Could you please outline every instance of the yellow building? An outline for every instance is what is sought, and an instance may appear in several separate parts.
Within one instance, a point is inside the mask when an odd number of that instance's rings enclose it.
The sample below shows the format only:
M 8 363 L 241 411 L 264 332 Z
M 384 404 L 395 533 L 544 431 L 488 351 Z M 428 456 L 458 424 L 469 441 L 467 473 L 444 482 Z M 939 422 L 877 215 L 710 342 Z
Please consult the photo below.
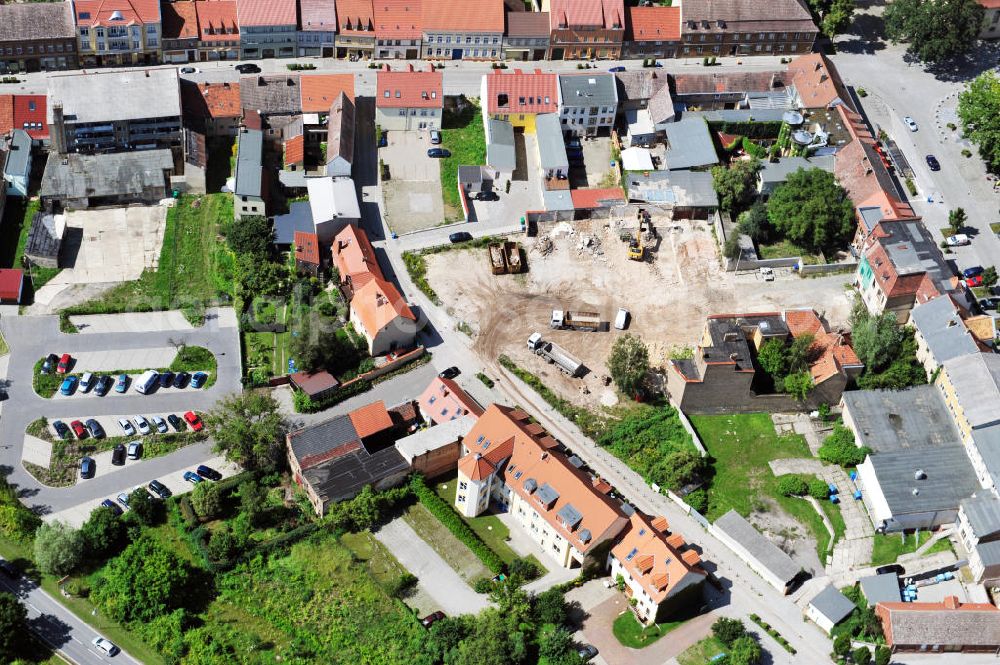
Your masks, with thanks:
M 529 134 L 534 134 L 536 119 L 539 114 L 558 113 L 559 107 L 559 97 L 558 78 L 556 74 L 546 74 L 538 70 L 532 73 L 525 73 L 520 70 L 514 70 L 511 74 L 497 68 L 491 73 L 483 76 L 481 88 L 481 97 L 483 105 L 483 112 L 487 119 L 503 120 L 511 123 L 515 129 L 520 129 Z
M 939 389 L 959 431 L 980 483 L 985 488 L 996 487 L 996 480 L 989 467 L 993 466 L 994 473 L 1000 474 L 1000 468 L 987 464 L 994 455 L 995 445 L 1000 435 L 1000 355 L 992 354 L 974 353 L 947 360 L 941 366 L 941 371 L 935 383 Z

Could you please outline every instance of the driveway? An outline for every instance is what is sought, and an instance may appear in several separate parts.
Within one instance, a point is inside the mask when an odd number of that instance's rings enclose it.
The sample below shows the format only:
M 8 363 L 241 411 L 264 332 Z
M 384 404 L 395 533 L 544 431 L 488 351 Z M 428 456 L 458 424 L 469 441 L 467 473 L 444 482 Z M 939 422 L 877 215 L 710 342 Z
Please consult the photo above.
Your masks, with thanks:
M 441 557 L 401 518 L 397 518 L 380 528 L 375 537 L 385 545 L 406 569 L 418 578 L 419 587 L 433 598 L 447 615 L 454 616 L 461 614 L 475 614 L 487 607 L 489 603 L 486 595 L 475 593 Z
M 395 233 L 402 234 L 435 226 L 445 220 L 441 192 L 440 160 L 428 157 L 427 150 L 430 146 L 427 132 L 411 131 L 388 131 L 388 146 L 380 149 L 377 157 L 389 167 L 390 181 L 383 181 L 382 188 L 385 199 L 387 222 Z

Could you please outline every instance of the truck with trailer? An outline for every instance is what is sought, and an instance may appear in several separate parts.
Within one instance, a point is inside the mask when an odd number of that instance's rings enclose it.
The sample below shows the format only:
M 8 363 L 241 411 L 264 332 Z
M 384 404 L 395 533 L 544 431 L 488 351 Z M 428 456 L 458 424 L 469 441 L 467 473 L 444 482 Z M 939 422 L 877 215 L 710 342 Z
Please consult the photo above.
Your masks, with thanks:
M 553 342 L 544 341 L 540 333 L 536 332 L 527 339 L 527 347 L 537 355 L 558 367 L 563 372 L 572 377 L 580 376 L 584 367 L 582 363 L 567 351 Z
M 554 309 L 551 316 L 550 327 L 554 329 L 566 330 L 589 331 L 591 332 L 600 330 L 602 326 L 600 314 L 593 312 L 572 311 L 559 309 Z

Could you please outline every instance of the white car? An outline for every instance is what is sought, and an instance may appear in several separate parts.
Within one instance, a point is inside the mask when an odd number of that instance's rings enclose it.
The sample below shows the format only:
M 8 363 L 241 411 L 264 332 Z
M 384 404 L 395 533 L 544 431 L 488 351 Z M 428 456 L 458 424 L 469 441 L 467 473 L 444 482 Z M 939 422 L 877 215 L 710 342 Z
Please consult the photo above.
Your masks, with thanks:
M 151 433 L 151 429 L 150 425 L 148 421 L 145 417 L 140 415 L 135 417 L 135 421 L 139 431 L 142 435 L 147 435 Z
M 137 433 L 132 423 L 126 418 L 121 418 L 117 421 L 120 427 L 126 436 L 133 436 Z
M 165 419 L 160 416 L 153 416 L 152 419 L 153 424 L 156 428 L 159 433 L 165 433 L 169 430 Z
M 908 127 L 911 132 L 915 132 L 919 129 L 913 118 L 909 116 L 905 116 L 903 119 L 904 124 Z
M 963 246 L 971 244 L 970 238 L 965 234 L 955 234 L 957 235 L 948 236 L 945 240 L 946 244 L 951 247 Z
M 98 650 L 112 657 L 118 654 L 120 650 L 113 642 L 101 637 L 95 637 L 92 641 L 93 646 Z
M 80 391 L 85 393 L 89 391 L 93 386 L 93 375 L 91 372 L 87 372 L 82 375 L 80 382 Z
M 624 308 L 619 308 L 616 315 L 614 323 L 614 327 L 620 330 L 624 330 L 628 322 L 630 316 L 630 312 Z

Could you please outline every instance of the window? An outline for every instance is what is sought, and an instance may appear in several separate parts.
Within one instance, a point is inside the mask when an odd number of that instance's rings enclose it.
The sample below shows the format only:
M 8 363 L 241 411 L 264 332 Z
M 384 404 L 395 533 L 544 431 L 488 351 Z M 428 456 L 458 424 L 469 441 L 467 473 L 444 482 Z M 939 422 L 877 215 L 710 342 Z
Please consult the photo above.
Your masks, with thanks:
M 459 489 L 462 490 L 466 490 L 468 485 L 467 482 L 463 481 L 459 483 Z
M 459 503 L 463 503 L 467 500 L 466 499 L 465 495 L 460 495 L 462 494 L 458 495 L 458 501 Z

